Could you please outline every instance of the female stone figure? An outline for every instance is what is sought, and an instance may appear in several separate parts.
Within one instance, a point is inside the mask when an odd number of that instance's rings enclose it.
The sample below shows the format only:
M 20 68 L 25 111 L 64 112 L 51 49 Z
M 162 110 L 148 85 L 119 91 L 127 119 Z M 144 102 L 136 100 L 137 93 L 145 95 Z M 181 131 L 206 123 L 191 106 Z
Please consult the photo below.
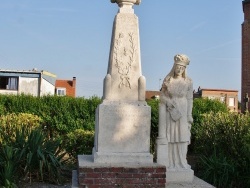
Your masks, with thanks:
M 186 157 L 188 144 L 190 143 L 190 134 L 191 124 L 193 121 L 192 115 L 193 97 L 193 89 L 192 80 L 187 77 L 186 66 L 190 63 L 189 58 L 185 55 L 181 54 L 177 54 L 174 58 L 174 64 L 170 72 L 163 81 L 160 98 L 159 119 L 159 138 L 167 137 L 168 146 L 168 159 L 167 168 L 172 169 L 190 169 L 190 167 L 187 163 Z

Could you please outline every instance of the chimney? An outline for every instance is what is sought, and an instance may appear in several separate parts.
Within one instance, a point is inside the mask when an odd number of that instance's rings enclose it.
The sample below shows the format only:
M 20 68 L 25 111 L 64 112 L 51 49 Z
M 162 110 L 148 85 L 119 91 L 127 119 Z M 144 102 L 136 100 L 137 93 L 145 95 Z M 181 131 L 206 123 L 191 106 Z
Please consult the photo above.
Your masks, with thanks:
M 76 84 L 76 77 L 73 77 L 72 87 L 75 88 Z

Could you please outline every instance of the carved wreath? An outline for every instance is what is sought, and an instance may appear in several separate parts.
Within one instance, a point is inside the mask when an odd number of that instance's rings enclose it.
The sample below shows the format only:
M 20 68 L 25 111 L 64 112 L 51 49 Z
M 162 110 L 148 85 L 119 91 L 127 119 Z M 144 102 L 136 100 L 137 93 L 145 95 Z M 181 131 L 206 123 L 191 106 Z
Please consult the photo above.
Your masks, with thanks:
M 123 33 L 119 33 L 118 37 L 119 38 L 115 39 L 114 50 L 114 55 L 115 65 L 117 68 L 120 75 L 120 79 L 119 88 L 124 87 L 129 87 L 131 90 L 130 77 L 130 71 L 131 67 L 135 60 L 135 56 L 136 50 L 134 39 L 134 34 L 132 33 L 128 33 L 129 41 L 130 44 L 128 48 L 125 46 L 123 46 L 123 42 L 124 38 L 125 38 Z M 128 58 L 125 57 L 129 56 L 128 57 Z

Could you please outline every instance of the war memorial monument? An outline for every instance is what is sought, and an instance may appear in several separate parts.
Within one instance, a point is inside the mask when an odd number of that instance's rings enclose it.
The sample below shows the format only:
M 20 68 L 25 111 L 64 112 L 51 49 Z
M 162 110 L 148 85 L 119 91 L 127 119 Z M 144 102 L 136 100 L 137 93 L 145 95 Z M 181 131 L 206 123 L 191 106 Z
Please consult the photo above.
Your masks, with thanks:
M 147 104 L 145 100 L 146 80 L 141 71 L 141 63 L 139 25 L 138 17 L 134 13 L 133 6 L 141 4 L 141 0 L 111 0 L 112 3 L 116 3 L 119 7 L 118 12 L 114 19 L 107 73 L 104 79 L 102 103 L 97 107 L 95 117 L 95 131 L 94 146 L 92 151 L 92 155 L 78 155 L 78 169 L 74 176 L 77 185 L 72 184 L 72 187 L 84 187 L 88 188 L 95 187 L 165 187 L 169 183 L 184 182 L 188 183 L 192 182 L 194 178 L 194 174 L 186 160 L 187 149 L 190 139 L 190 132 L 191 124 L 193 120 L 191 115 L 192 109 L 192 80 L 186 74 L 186 68 L 190 61 L 186 55 L 182 54 L 177 54 L 174 58 L 174 64 L 172 69 L 163 81 L 160 99 L 159 114 L 159 135 L 156 141 L 157 148 L 157 161 L 153 163 L 153 156 L 150 152 L 150 141 L 151 109 Z

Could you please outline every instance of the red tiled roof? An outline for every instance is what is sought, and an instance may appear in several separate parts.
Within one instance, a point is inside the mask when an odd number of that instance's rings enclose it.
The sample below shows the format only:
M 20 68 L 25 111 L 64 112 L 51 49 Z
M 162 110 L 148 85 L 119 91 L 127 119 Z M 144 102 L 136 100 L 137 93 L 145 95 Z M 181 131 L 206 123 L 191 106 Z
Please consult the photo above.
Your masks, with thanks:
M 74 79 L 72 80 L 56 80 L 55 87 L 58 88 L 66 88 L 66 95 L 69 96 L 75 97 L 76 95 L 76 80 Z

